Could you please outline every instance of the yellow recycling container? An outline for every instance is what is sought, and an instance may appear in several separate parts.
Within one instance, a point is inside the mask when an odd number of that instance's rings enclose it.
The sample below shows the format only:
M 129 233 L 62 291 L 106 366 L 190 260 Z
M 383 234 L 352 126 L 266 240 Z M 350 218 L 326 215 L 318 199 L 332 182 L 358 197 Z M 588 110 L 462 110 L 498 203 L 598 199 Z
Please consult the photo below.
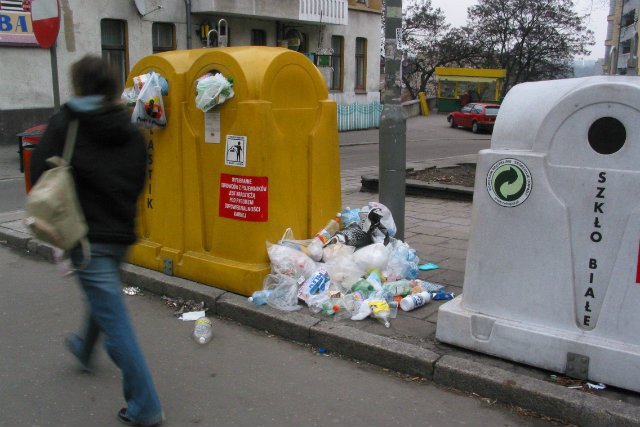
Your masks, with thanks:
M 146 57 L 139 62 L 131 71 L 125 87 L 133 87 L 133 77 L 155 71 L 167 80 L 170 91 L 163 98 L 167 127 L 161 129 L 145 130 L 147 153 L 147 181 L 139 203 L 137 224 L 140 241 L 132 248 L 129 258 L 132 262 L 154 270 L 170 271 L 171 262 L 183 251 L 184 243 L 183 233 L 176 226 L 182 221 L 183 205 L 179 200 L 182 196 L 181 156 L 182 152 L 182 141 L 180 137 L 180 125 L 182 106 L 185 96 L 184 75 L 195 54 L 187 50 L 174 52 L 170 55 L 159 54 Z
M 288 49 L 267 47 L 232 47 L 170 52 L 157 55 L 169 63 L 182 60 L 190 62 L 183 76 L 184 101 L 167 116 L 167 128 L 153 133 L 167 132 L 173 138 L 165 146 L 154 141 L 154 173 L 151 177 L 153 200 L 172 200 L 167 213 L 153 205 L 152 221 L 145 222 L 145 212 L 140 213 L 143 237 L 133 250 L 131 262 L 157 269 L 171 265 L 174 275 L 246 295 L 262 287 L 263 278 L 271 271 L 265 241 L 276 242 L 290 226 L 298 239 L 311 237 L 340 211 L 340 176 L 336 105 L 328 96 L 326 86 L 317 68 L 304 56 Z M 233 79 L 234 96 L 205 113 L 196 106 L 196 81 L 208 73 L 221 73 L 224 77 Z M 160 152 L 166 149 L 170 161 L 160 163 Z M 185 68 L 181 66 L 175 72 L 179 75 Z

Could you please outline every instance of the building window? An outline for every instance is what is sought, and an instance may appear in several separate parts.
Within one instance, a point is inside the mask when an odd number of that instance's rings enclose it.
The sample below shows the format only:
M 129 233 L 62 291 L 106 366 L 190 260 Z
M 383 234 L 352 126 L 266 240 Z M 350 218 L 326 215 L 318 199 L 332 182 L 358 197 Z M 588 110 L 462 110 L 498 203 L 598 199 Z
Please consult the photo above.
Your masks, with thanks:
M 126 81 L 128 70 L 127 35 L 126 21 L 107 19 L 101 20 L 101 31 L 102 57 L 112 66 L 118 71 L 122 82 Z
M 168 51 L 176 49 L 175 36 L 175 28 L 173 24 L 169 23 L 152 23 L 152 44 L 154 53 Z
M 332 67 L 331 90 L 341 91 L 343 88 L 343 66 L 344 44 L 343 37 L 339 36 L 332 36 L 331 41 L 331 47 L 333 51 L 332 56 Z
M 355 77 L 355 91 L 366 91 L 366 64 L 367 40 L 364 38 L 356 38 L 355 61 L 356 76 Z
M 251 33 L 251 45 L 254 46 L 266 46 L 267 44 L 267 37 L 266 32 L 265 30 L 257 29 L 253 29 Z

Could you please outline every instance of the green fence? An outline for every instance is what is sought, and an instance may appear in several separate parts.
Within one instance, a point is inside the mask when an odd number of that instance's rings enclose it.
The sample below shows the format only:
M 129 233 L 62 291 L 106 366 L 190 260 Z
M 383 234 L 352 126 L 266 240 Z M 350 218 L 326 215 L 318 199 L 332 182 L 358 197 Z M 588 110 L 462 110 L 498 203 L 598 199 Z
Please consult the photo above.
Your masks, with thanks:
M 383 107 L 379 102 L 374 102 L 369 104 L 360 104 L 356 103 L 349 105 L 337 105 L 338 127 L 338 131 L 345 131 L 375 128 L 379 128 L 380 117 Z

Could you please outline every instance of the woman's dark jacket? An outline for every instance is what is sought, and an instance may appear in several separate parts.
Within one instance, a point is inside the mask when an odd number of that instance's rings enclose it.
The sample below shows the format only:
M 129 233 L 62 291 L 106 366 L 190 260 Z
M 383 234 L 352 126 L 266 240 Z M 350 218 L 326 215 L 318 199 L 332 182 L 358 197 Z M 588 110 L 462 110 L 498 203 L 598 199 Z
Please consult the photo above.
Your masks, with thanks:
M 136 241 L 135 224 L 137 201 L 144 185 L 146 172 L 146 153 L 144 135 L 130 122 L 130 114 L 123 106 L 113 105 L 107 107 L 97 104 L 93 107 L 72 101 L 63 106 L 60 112 L 52 117 L 40 142 L 32 154 L 31 161 L 31 179 L 34 184 L 47 168 L 46 159 L 55 155 L 62 156 L 68 123 L 74 117 L 79 119 L 79 125 L 74 153 L 71 159 L 78 197 L 88 224 L 88 237 L 91 242 L 130 244 Z

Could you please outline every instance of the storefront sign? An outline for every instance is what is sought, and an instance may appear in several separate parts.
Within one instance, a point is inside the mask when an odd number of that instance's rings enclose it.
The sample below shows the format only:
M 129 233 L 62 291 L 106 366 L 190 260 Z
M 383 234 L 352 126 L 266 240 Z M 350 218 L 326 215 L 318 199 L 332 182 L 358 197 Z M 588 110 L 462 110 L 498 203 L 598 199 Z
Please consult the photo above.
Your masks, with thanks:
M 19 12 L 20 11 L 7 10 L 3 7 L 0 11 L 0 45 L 27 46 L 39 46 L 34 34 L 30 10 Z
M 249 221 L 264 222 L 268 221 L 268 177 L 256 177 L 224 174 L 223 172 L 220 177 L 219 213 L 220 217 Z

